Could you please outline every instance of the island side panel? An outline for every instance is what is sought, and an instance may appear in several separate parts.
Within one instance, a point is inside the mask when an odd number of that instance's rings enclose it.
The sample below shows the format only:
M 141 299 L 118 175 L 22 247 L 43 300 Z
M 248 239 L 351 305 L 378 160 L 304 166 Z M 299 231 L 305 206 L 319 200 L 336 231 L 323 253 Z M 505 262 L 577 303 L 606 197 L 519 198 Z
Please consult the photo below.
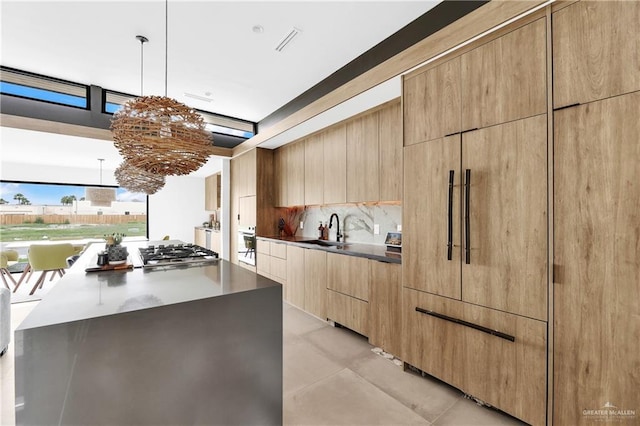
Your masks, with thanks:
M 282 424 L 282 289 L 280 285 L 184 303 L 162 306 L 87 320 L 16 331 L 16 421 L 18 425 L 37 424 L 88 424 L 101 425 L 124 424 L 155 425 L 188 424 Z

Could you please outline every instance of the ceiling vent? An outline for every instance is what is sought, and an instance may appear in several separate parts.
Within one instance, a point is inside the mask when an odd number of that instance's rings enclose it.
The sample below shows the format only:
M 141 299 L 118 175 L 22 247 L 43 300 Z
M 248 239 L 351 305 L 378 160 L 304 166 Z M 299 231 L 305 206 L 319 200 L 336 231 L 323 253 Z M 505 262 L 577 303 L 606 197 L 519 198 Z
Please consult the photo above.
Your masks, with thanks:
M 280 52 L 302 31 L 294 27 L 292 27 L 292 28 L 283 38 L 275 48 L 276 51 Z

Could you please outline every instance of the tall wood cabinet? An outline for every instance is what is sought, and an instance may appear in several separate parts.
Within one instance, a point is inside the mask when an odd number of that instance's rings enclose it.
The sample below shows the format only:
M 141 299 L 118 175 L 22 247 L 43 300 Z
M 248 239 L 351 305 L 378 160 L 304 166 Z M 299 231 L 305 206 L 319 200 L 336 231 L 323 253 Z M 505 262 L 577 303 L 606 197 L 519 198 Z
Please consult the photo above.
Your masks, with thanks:
M 376 201 L 380 199 L 379 154 L 379 140 L 378 113 L 374 112 L 357 118 L 347 123 L 346 151 L 347 157 L 347 202 Z
M 347 166 L 346 143 L 346 124 L 341 124 L 331 127 L 323 133 L 324 164 L 323 169 L 323 200 L 325 204 L 346 203 L 346 180 Z
M 560 9 L 553 14 L 553 38 L 554 112 L 554 246 L 553 302 L 554 306 L 553 401 L 553 422 L 558 425 L 619 424 L 637 424 L 640 418 L 640 357 L 640 193 L 640 36 L 640 2 L 591 2 L 581 1 Z
M 456 57 L 447 59 L 406 76 L 403 83 L 405 136 L 404 143 L 403 254 L 403 324 L 402 355 L 405 361 L 529 423 L 544 424 L 546 419 L 547 267 L 547 151 L 546 18 L 540 17 L 512 27 Z

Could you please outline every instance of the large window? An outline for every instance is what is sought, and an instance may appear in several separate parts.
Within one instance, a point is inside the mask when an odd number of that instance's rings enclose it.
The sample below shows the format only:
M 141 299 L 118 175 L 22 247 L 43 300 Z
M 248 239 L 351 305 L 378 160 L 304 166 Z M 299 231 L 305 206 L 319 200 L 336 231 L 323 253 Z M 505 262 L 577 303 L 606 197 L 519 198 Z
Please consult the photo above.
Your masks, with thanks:
M 88 106 L 88 86 L 29 73 L 5 67 L 0 67 L 0 93 L 25 98 L 86 109 Z
M 122 188 L 112 187 L 100 187 L 102 191 L 92 191 L 92 186 L 0 181 L 0 241 L 3 246 L 25 244 L 29 242 L 48 240 L 83 240 L 88 241 L 102 238 L 115 232 L 122 233 L 129 237 L 147 237 L 147 195 L 138 193 L 132 193 Z M 97 193 L 102 194 L 103 199 L 91 201 L 90 198 Z M 114 192 L 113 197 L 104 197 L 104 192 Z

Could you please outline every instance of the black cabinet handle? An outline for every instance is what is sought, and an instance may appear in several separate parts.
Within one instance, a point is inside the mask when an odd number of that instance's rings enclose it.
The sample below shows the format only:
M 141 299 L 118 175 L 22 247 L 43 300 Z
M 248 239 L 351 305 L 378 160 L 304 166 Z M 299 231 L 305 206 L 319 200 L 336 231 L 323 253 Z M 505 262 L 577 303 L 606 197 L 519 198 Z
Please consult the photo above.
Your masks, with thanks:
M 466 168 L 465 175 L 465 263 L 470 265 L 470 182 L 471 170 Z
M 423 314 L 432 316 L 443 320 L 451 322 L 468 327 L 472 328 L 479 331 L 513 342 L 515 342 L 515 337 L 489 328 L 472 323 L 459 319 L 435 312 L 417 307 L 414 310 Z
M 454 170 L 450 170 L 449 173 L 448 201 L 448 229 L 447 252 L 447 260 L 450 261 L 452 260 L 453 238 L 453 201 L 454 179 Z

